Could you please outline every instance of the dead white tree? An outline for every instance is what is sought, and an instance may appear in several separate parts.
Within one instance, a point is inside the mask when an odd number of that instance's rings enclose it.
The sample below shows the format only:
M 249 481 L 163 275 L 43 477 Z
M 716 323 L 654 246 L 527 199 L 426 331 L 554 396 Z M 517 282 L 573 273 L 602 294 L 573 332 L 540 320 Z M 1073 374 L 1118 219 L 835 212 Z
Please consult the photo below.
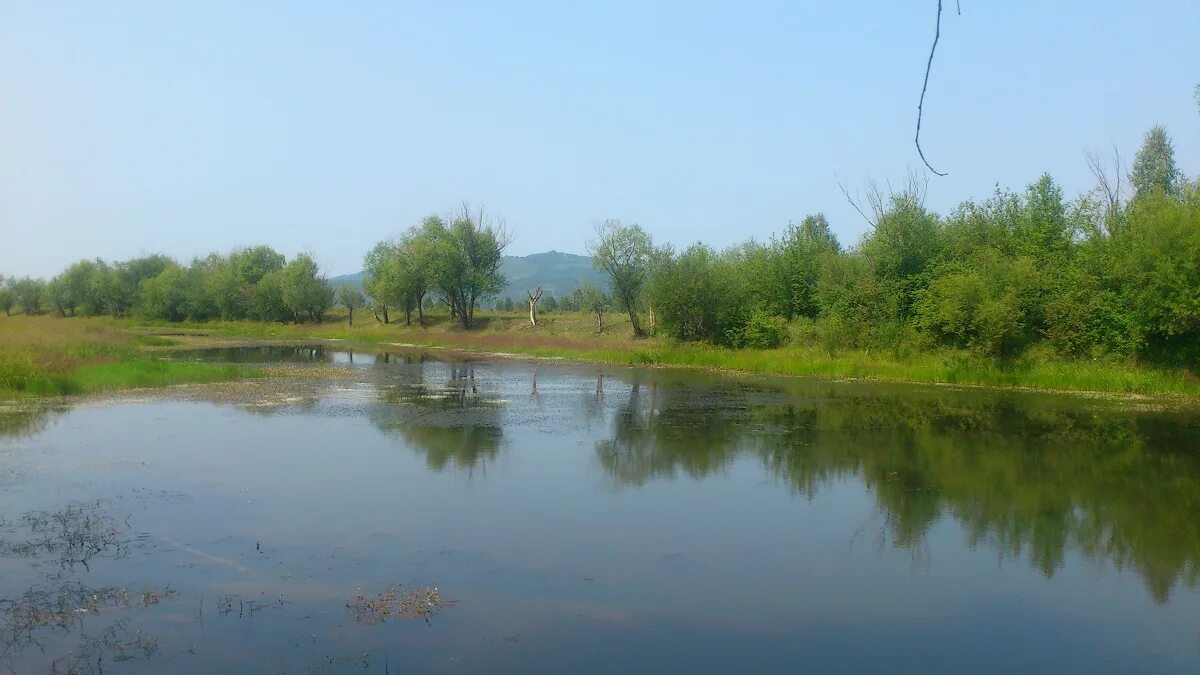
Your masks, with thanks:
M 529 307 L 529 315 L 531 323 L 535 328 L 537 325 L 537 318 L 536 307 L 542 296 L 542 289 L 540 285 L 533 291 L 527 291 Z

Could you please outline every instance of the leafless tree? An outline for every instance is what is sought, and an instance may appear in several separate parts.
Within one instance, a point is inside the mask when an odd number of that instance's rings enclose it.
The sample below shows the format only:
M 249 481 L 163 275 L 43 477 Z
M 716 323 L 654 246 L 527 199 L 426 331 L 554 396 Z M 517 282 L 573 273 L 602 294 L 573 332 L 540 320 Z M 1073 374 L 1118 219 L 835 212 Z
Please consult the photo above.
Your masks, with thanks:
M 536 308 L 538 303 L 542 297 L 543 292 L 540 284 L 535 291 L 527 291 L 529 310 L 529 315 L 531 323 L 535 328 L 537 325 L 537 317 Z
M 1089 151 L 1085 155 L 1088 166 L 1096 181 L 1094 192 L 1102 199 L 1105 209 L 1102 217 L 1098 218 L 1097 228 L 1103 232 L 1108 230 L 1107 226 L 1120 211 L 1125 200 L 1126 187 L 1122 183 L 1122 178 L 1125 174 L 1125 168 L 1118 148 L 1114 144 L 1113 149 L 1113 159 L 1111 168 L 1107 162 L 1096 153 Z
M 919 207 L 923 207 L 927 196 L 929 181 L 929 175 L 921 170 L 909 168 L 903 184 L 898 190 L 888 179 L 883 186 L 874 178 L 865 179 L 863 190 L 857 190 L 852 194 L 844 181 L 838 179 L 838 185 L 844 197 L 866 222 L 874 229 L 892 204 L 897 201 Z

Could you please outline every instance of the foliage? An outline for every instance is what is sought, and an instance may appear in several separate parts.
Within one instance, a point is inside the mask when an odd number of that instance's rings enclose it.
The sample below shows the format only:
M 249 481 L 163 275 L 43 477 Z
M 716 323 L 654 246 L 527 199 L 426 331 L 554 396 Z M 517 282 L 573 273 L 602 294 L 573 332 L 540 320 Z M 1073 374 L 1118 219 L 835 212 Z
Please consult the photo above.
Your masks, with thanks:
M 300 322 L 300 317 L 306 314 L 315 323 L 320 323 L 325 313 L 334 303 L 334 292 L 310 256 L 302 254 L 285 266 L 281 272 L 280 283 L 283 303 L 293 315 L 296 321 Z
M 760 309 L 755 309 L 732 341 L 736 346 L 754 349 L 773 349 L 783 345 L 788 335 L 787 321 L 783 317 L 771 315 Z
M 1181 187 L 1182 176 L 1175 162 L 1174 147 L 1164 128 L 1160 125 L 1156 125 L 1147 132 L 1142 145 L 1135 158 L 1130 178 L 1137 195 L 1147 195 L 1155 190 L 1159 190 L 1169 195 L 1176 195 Z
M 644 288 L 650 275 L 651 257 L 653 253 L 653 243 L 651 238 L 638 224 L 626 225 L 616 220 L 607 220 L 596 225 L 597 238 L 587 246 L 597 268 L 609 275 L 613 297 L 618 307 L 628 313 L 635 335 L 640 337 L 645 334 L 637 314 L 642 298 Z
M 353 325 L 353 319 L 355 310 L 365 307 L 366 301 L 364 294 L 349 284 L 342 284 L 336 290 L 336 298 L 338 303 L 347 309 L 348 324 Z
M 462 213 L 449 224 L 437 217 L 427 218 L 414 236 L 420 258 L 428 263 L 429 285 L 437 291 L 464 328 L 472 327 L 475 309 L 480 301 L 493 298 L 504 288 L 505 280 L 500 271 L 500 262 L 509 238 L 502 227 L 487 224 L 482 214 L 473 214 L 464 206 Z

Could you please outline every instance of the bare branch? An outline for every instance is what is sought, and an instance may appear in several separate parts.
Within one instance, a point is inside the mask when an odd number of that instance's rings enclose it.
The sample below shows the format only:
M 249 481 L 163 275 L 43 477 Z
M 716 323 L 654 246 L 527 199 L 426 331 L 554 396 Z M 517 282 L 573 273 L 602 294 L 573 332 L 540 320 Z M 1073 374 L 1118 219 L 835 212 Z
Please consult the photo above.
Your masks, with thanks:
M 856 197 L 851 196 L 844 182 L 839 179 L 837 182 L 839 188 L 846 199 L 865 221 L 874 229 L 876 225 L 876 222 L 867 216 Z
M 915 142 L 920 158 L 928 169 L 936 175 L 941 176 L 949 175 L 933 168 L 925 157 L 920 142 L 920 135 L 923 112 L 923 105 L 926 93 L 933 60 L 940 37 L 940 24 L 942 12 L 942 0 L 937 0 L 937 10 L 935 26 L 935 36 L 931 48 L 924 77 L 924 81 L 918 105 L 918 114 L 916 128 Z

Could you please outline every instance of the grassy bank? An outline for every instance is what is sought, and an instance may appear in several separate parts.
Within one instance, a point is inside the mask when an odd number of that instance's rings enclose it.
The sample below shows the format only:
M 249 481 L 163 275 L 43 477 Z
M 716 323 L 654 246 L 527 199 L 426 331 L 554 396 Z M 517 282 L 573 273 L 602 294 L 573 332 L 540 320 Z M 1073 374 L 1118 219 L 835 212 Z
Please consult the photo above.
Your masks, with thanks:
M 18 316 L 0 318 L 0 398 L 65 395 L 176 384 L 215 382 L 263 375 L 261 370 L 211 364 L 169 361 L 158 357 L 147 348 L 173 345 L 173 340 L 161 336 L 143 335 L 123 329 L 112 322 L 98 319 L 62 319 Z
M 293 325 L 244 322 L 214 322 L 199 324 L 135 324 L 140 327 L 163 331 L 198 331 L 230 337 L 262 339 L 340 339 L 379 344 L 399 343 L 482 352 L 495 352 L 629 365 L 670 366 L 841 379 L 847 378 L 966 385 L 1200 397 L 1200 378 L 1192 373 L 1123 362 L 1056 360 L 1047 356 L 1030 356 L 1004 363 L 963 352 L 948 351 L 919 353 L 901 356 L 884 352 L 841 351 L 832 354 L 816 346 L 791 346 L 768 350 L 734 350 L 693 343 L 679 343 L 657 338 L 634 340 L 627 317 L 615 314 L 605 316 L 606 332 L 597 336 L 593 316 L 581 313 L 546 313 L 535 329 L 523 313 L 485 313 L 480 316 L 477 327 L 467 331 L 443 316 L 429 317 L 428 326 L 381 325 L 368 314 L 351 327 L 337 317 L 319 325 L 307 324 Z

